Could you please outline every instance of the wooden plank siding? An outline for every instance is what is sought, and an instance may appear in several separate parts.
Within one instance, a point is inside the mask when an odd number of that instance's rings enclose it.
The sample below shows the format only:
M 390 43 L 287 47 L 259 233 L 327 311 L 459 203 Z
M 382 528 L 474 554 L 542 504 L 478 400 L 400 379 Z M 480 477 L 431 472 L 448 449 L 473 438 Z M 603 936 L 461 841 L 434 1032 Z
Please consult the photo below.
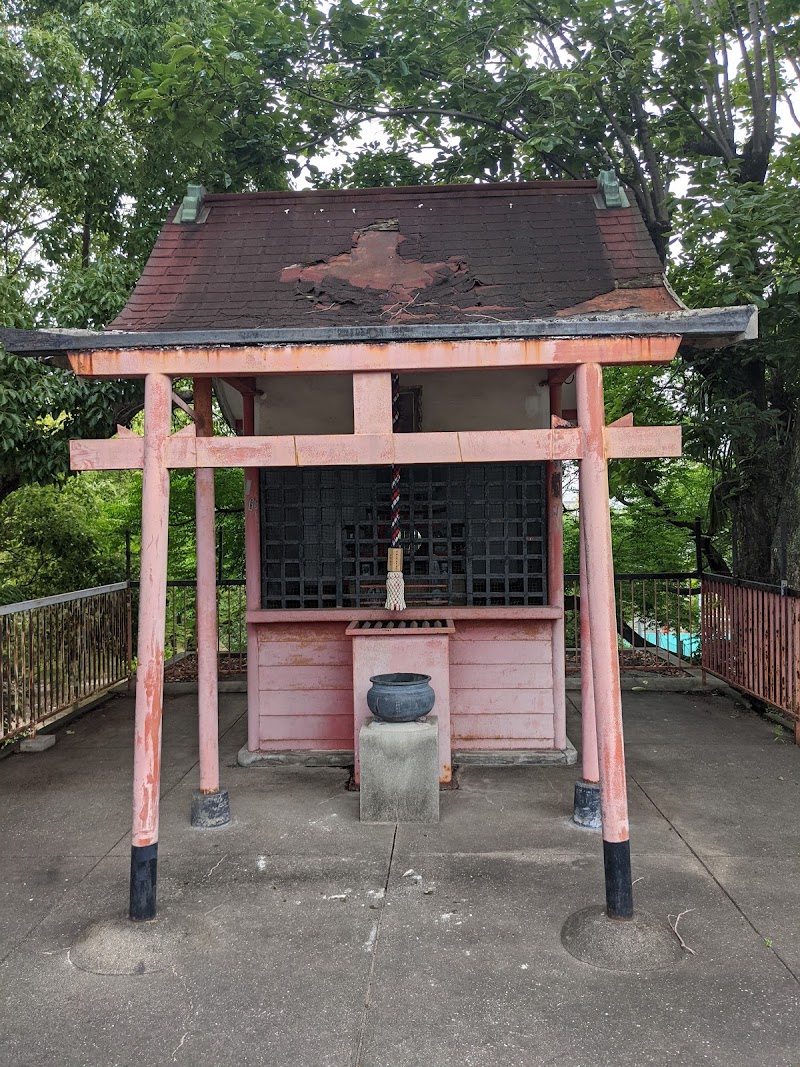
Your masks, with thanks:
M 341 749 L 348 750 L 353 748 L 353 726 L 352 643 L 341 623 L 317 623 L 305 624 L 292 622 L 258 625 L 259 749 L 263 751 Z
M 551 620 L 499 619 L 459 619 L 449 637 L 450 734 L 453 747 L 462 750 L 550 749 L 554 748 L 554 707 L 552 685 L 552 624 Z M 258 748 L 262 751 L 313 750 L 353 750 L 355 721 L 353 655 L 353 638 L 348 635 L 345 621 L 292 621 L 256 623 L 258 650 L 259 730 Z M 425 649 L 425 639 L 385 637 L 387 649 L 398 652 L 411 640 L 413 649 Z M 433 673 L 432 664 L 420 662 L 417 654 L 410 669 Z M 394 661 L 380 669 L 401 669 Z M 440 699 L 440 713 L 446 702 Z M 361 689 L 368 684 L 360 678 Z
M 463 750 L 554 748 L 554 708 L 552 686 L 552 627 L 548 622 L 465 621 L 458 623 L 450 644 L 451 672 L 451 726 L 453 747 Z

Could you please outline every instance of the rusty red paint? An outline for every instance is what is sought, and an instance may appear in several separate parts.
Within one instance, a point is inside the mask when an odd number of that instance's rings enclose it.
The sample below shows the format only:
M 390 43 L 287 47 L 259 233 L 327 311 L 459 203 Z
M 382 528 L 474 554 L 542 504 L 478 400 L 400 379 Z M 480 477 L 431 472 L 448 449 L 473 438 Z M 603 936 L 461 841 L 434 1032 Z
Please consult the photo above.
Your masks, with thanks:
M 196 622 L 198 673 L 199 783 L 201 792 L 212 793 L 219 791 L 218 710 L 218 658 L 215 507 L 214 470 L 207 468 L 198 468 L 195 473 L 196 505 L 196 567 L 197 571 Z M 194 380 L 194 406 L 197 435 L 201 437 L 213 436 L 212 383 L 208 378 Z
M 137 682 L 136 688 L 132 844 L 136 846 L 150 845 L 158 841 L 159 793 L 166 597 L 169 479 L 166 463 L 166 445 L 171 420 L 171 379 L 163 374 L 150 374 L 145 380 L 145 423 L 142 504 L 142 542 Z
M 653 312 L 678 311 L 680 306 L 665 288 L 660 285 L 650 287 L 617 289 L 556 312 L 558 318 L 594 312 L 630 310 L 640 310 Z
M 326 434 L 205 438 L 181 431 L 167 441 L 166 464 L 172 469 L 266 466 L 380 465 L 426 463 L 552 461 L 582 457 L 581 433 L 573 428 L 560 426 L 550 429 L 483 431 L 456 431 L 400 434 L 367 432 L 330 435 Z M 642 458 L 679 456 L 681 452 L 681 427 L 646 427 L 612 426 L 605 431 L 607 458 Z M 143 466 L 143 442 L 98 440 L 72 443 L 72 470 L 133 469 Z M 359 430 L 366 429 L 365 412 L 359 408 Z
M 572 367 L 584 362 L 597 362 L 606 365 L 668 363 L 677 351 L 681 339 L 678 335 L 661 337 L 511 339 L 484 341 L 445 341 L 360 343 L 352 345 L 320 344 L 269 346 L 115 349 L 69 353 L 70 364 L 76 375 L 103 378 L 142 377 L 155 367 L 175 377 L 205 375 L 224 377 L 257 376 L 275 373 L 313 373 L 387 370 L 396 372 L 455 369 L 460 370 L 500 367 L 544 367 L 564 365 Z
M 585 782 L 594 783 L 599 782 L 599 771 L 592 663 L 588 581 L 587 574 L 585 536 L 585 520 L 581 510 L 579 514 L 579 580 L 580 584 L 579 623 L 581 678 L 582 758 L 582 777 Z M 579 501 L 582 496 L 579 484 Z
M 469 273 L 465 260 L 455 256 L 439 262 L 426 262 L 401 256 L 399 248 L 408 239 L 398 231 L 395 223 L 394 229 L 368 229 L 353 233 L 351 250 L 328 258 L 323 262 L 305 266 L 297 263 L 281 270 L 280 280 L 285 283 L 307 283 L 298 289 L 298 293 L 307 293 L 316 288 L 315 299 L 319 302 L 337 303 L 341 301 L 353 303 L 355 295 L 348 288 L 374 290 L 401 302 L 411 301 L 422 290 L 444 284 L 458 274 Z
M 260 543 L 260 498 L 259 471 L 257 465 L 244 468 L 245 551 L 246 603 L 248 611 L 257 609 L 261 606 Z M 258 685 L 258 640 L 256 627 L 248 618 L 246 622 L 247 632 L 248 745 L 249 751 L 255 751 L 259 748 L 260 712 Z M 243 397 L 243 433 L 250 438 L 255 435 L 255 397 L 251 394 Z
M 562 617 L 553 621 L 552 640 L 551 682 L 553 698 L 553 728 L 554 748 L 564 751 L 567 743 L 565 678 L 566 664 L 565 629 L 563 612 L 564 600 L 563 533 L 562 471 L 561 462 L 550 462 L 547 467 L 548 505 L 547 537 L 548 543 L 547 560 L 548 604 L 562 609 Z M 549 385 L 549 404 L 551 420 L 560 420 L 561 414 L 562 384 L 553 380 Z
M 581 465 L 581 508 L 585 546 L 591 650 L 603 832 L 604 841 L 612 842 L 627 841 L 629 836 L 616 623 L 616 612 L 611 541 L 602 370 L 598 365 L 583 364 L 576 370 L 576 380 L 579 423 L 584 443 Z
M 737 584 L 703 576 L 701 590 L 702 616 L 702 670 L 728 681 L 733 686 L 794 717 L 795 738 L 800 741 L 800 597 L 789 591 Z

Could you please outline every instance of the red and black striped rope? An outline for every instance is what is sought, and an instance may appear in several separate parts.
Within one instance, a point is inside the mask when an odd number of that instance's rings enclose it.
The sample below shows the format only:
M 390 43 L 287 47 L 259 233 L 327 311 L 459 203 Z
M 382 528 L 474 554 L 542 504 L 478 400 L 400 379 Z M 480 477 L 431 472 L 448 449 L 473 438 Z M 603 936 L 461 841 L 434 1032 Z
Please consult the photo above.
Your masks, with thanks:
M 392 548 L 398 548 L 400 544 L 400 467 L 396 465 L 392 468 L 391 495 L 390 543 Z M 392 391 L 392 415 L 393 431 L 397 433 L 397 426 L 399 419 L 399 400 L 400 396 L 399 375 L 393 374 L 391 379 Z

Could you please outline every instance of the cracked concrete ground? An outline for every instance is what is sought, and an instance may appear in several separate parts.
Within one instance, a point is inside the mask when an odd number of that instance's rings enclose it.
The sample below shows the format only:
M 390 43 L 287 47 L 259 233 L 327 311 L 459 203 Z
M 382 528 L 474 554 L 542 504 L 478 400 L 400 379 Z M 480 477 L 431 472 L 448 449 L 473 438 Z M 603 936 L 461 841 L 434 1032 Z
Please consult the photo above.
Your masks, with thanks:
M 334 769 L 238 768 L 234 758 L 246 735 L 244 696 L 221 697 L 222 783 L 229 789 L 234 823 L 221 831 L 192 831 L 187 818 L 197 776 L 196 703 L 192 695 L 168 698 L 165 715 L 158 925 L 136 974 L 110 974 L 121 943 L 105 936 L 104 920 L 124 941 L 129 855 L 132 700 L 116 699 L 60 731 L 54 750 L 0 762 L 2 886 L 0 913 L 0 1065 L 271 1065 L 296 1067 L 451 1067 L 703 1064 L 790 1067 L 800 1065 L 800 751 L 770 725 L 723 695 L 627 693 L 624 700 L 636 905 L 662 924 L 675 923 L 690 952 L 663 970 L 620 973 L 580 963 L 561 946 L 560 931 L 568 916 L 603 899 L 601 838 L 569 823 L 576 768 L 467 768 L 456 791 L 443 793 L 438 826 L 361 826 L 356 795 L 345 791 L 346 772 Z M 570 738 L 581 742 L 576 696 L 571 693 Z

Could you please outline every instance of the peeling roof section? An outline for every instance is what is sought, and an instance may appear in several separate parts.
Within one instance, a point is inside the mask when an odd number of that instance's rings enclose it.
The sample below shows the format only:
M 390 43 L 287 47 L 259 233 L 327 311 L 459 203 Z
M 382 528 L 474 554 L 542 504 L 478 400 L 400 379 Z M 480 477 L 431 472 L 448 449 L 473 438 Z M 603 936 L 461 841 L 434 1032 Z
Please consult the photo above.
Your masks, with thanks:
M 595 182 L 542 182 L 310 192 L 207 195 L 199 223 L 176 223 L 174 210 L 163 228 L 134 293 L 110 329 L 127 331 L 300 328 L 516 322 L 608 311 L 674 311 L 680 307 L 664 284 L 658 257 L 637 208 L 601 208 L 595 204 Z

